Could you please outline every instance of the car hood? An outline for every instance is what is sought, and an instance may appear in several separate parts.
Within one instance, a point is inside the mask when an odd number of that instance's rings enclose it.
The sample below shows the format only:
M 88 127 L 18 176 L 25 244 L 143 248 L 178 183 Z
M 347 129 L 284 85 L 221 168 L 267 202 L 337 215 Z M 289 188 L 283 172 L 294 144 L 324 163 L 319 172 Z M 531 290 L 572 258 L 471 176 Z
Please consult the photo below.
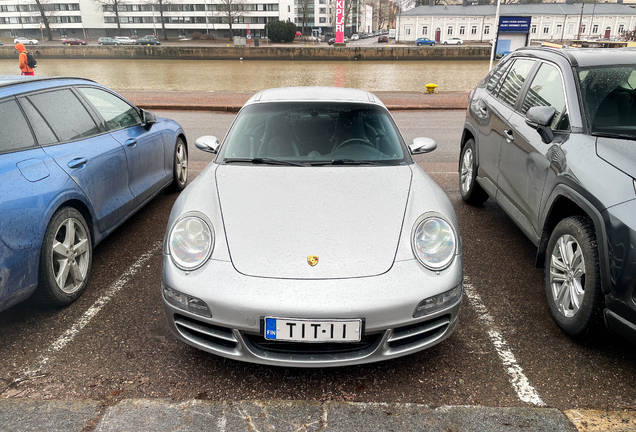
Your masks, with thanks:
M 388 271 L 394 262 L 408 198 L 412 173 L 409 166 L 367 167 L 292 167 L 221 165 L 215 173 L 226 239 L 232 263 L 237 270 L 246 275 L 261 277 L 301 279 L 350 278 L 378 275 Z M 318 265 L 309 266 L 309 256 L 318 256 Z
M 636 142 L 632 140 L 600 137 L 597 138 L 596 147 L 597 153 L 599 157 L 630 176 L 636 179 Z

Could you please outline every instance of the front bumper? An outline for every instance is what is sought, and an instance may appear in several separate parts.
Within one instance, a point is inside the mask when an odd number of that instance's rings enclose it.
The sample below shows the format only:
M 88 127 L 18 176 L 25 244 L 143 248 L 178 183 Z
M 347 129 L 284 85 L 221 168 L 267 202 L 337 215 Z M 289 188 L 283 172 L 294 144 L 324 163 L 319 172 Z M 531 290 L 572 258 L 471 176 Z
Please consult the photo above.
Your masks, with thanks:
M 163 283 L 176 290 L 203 300 L 209 307 L 213 316 L 208 318 L 187 312 L 164 301 L 169 329 L 182 341 L 198 348 L 217 355 L 243 361 L 272 365 L 302 367 L 321 367 L 351 365 L 385 360 L 411 354 L 433 346 L 450 336 L 455 329 L 461 304 L 461 299 L 443 309 L 422 317 L 413 318 L 415 307 L 424 299 L 449 290 L 461 284 L 463 275 L 462 255 L 457 256 L 452 265 L 438 274 L 425 269 L 415 260 L 396 262 L 388 272 L 378 276 L 346 279 L 300 280 L 264 278 L 246 276 L 237 272 L 231 262 L 212 260 L 200 269 L 187 273 L 175 268 L 168 255 L 164 255 Z M 293 318 L 322 319 L 358 318 L 363 320 L 363 337 L 359 343 L 286 343 L 266 341 L 263 337 L 263 319 L 266 315 Z

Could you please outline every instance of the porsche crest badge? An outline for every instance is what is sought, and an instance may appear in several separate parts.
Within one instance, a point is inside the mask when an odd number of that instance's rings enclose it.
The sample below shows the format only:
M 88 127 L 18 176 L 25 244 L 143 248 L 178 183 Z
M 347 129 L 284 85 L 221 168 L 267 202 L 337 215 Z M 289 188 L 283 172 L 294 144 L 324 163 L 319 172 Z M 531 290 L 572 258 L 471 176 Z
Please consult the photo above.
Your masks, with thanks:
M 318 256 L 314 256 L 312 255 L 307 257 L 307 261 L 310 266 L 315 266 L 318 264 L 319 258 Z

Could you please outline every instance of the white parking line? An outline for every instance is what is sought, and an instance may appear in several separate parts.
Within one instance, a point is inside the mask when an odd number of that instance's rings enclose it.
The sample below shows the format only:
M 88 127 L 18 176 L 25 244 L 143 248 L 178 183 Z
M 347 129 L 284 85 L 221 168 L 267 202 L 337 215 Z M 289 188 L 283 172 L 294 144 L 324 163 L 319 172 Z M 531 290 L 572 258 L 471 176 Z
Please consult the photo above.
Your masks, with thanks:
M 534 387 L 530 384 L 522 369 L 517 362 L 514 355 L 501 334 L 495 327 L 494 321 L 482 301 L 480 296 L 474 289 L 467 276 L 464 276 L 464 291 L 470 303 L 476 311 L 479 319 L 486 328 L 488 334 L 510 378 L 510 381 L 520 400 L 524 402 L 540 406 L 545 406 L 545 404 L 541 399 Z
M 126 272 L 121 275 L 110 287 L 79 319 L 55 341 L 47 349 L 30 367 L 28 366 L 22 370 L 21 377 L 16 381 L 21 381 L 37 375 L 42 372 L 52 357 L 70 343 L 74 338 L 128 282 L 132 276 L 136 274 L 145 262 L 149 260 L 157 251 L 161 249 L 163 243 L 159 242 L 147 252 L 138 258 L 136 262 L 131 265 Z

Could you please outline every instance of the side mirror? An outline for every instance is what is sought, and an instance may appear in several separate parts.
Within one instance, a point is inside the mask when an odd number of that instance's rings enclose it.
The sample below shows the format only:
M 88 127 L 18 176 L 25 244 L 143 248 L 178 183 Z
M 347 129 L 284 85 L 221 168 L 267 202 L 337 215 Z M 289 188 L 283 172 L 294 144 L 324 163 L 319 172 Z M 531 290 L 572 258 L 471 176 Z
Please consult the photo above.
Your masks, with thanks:
M 216 154 L 220 145 L 217 138 L 214 136 L 203 136 L 198 138 L 195 142 L 195 147 L 203 151 L 211 153 Z
M 437 148 L 437 143 L 433 140 L 429 138 L 423 137 L 419 137 L 414 139 L 412 144 L 408 145 L 412 155 L 419 154 L 427 153 L 431 152 Z
M 542 106 L 537 106 L 531 108 L 527 111 L 525 121 L 527 125 L 537 130 L 543 142 L 547 144 L 553 141 L 554 135 L 549 126 L 553 120 L 556 110 L 554 107 Z
M 156 123 L 157 120 L 155 115 L 149 111 L 142 109 L 141 112 L 143 126 L 146 130 L 150 130 L 152 126 Z

